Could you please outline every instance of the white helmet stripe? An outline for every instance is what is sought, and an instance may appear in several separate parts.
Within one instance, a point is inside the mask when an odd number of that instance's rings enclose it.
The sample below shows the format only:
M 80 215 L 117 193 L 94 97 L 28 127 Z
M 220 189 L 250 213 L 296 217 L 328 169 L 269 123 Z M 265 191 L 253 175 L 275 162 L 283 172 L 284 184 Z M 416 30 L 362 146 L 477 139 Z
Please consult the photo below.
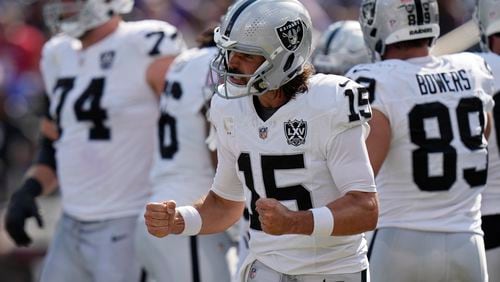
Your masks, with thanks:
M 340 31 L 345 24 L 344 22 L 341 26 L 336 29 L 332 31 L 326 42 L 324 51 L 324 55 L 328 55 L 330 50 L 330 46 L 337 33 Z

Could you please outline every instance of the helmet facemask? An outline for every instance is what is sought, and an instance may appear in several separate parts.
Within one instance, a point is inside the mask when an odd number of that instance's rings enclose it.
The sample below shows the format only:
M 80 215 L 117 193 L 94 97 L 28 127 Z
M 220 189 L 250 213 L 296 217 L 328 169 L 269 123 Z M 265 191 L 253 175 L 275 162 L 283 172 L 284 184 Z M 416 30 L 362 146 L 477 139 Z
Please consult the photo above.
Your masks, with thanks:
M 250 95 L 261 95 L 268 91 L 278 89 L 280 85 L 272 85 L 271 82 L 266 79 L 266 74 L 273 69 L 273 64 L 270 58 L 270 55 L 261 48 L 254 46 L 250 46 L 229 41 L 226 36 L 226 39 L 218 38 L 216 40 L 220 49 L 220 50 L 217 56 L 211 63 L 211 67 L 213 71 L 217 76 L 217 79 L 212 80 L 223 84 L 217 88 L 216 93 L 225 98 L 237 98 Z M 253 74 L 243 74 L 232 71 L 229 66 L 229 57 L 231 52 L 236 52 L 251 55 L 261 56 L 264 57 L 263 63 L 255 70 Z M 231 81 L 230 77 L 239 78 L 243 78 L 248 81 L 245 85 L 236 84 Z M 216 37 L 225 37 L 220 35 L 217 27 L 215 34 Z
M 61 32 L 75 38 L 80 38 L 89 30 L 103 24 L 116 14 L 122 14 L 130 12 L 133 7 L 133 0 L 113 0 L 109 1 L 103 0 L 75 0 L 71 1 L 59 0 L 51 0 L 48 4 L 44 5 L 44 18 L 47 25 L 54 34 Z

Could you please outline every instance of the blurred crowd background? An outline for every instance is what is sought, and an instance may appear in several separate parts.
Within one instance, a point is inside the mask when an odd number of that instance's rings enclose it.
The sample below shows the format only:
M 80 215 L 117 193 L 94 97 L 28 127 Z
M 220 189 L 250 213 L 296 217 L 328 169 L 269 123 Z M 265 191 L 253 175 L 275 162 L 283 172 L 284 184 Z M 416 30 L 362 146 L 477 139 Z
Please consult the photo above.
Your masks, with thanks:
M 44 90 L 38 67 L 42 46 L 51 35 L 43 22 L 43 4 L 47 1 L 25 0 L 0 0 L 0 282 L 36 281 L 37 271 L 45 253 L 53 223 L 57 217 L 57 195 L 47 197 L 41 205 L 43 214 L 47 223 L 43 231 L 33 226 L 29 229 L 34 232 L 35 244 L 28 248 L 16 248 L 3 230 L 3 213 L 10 195 L 20 183 L 24 172 L 29 166 L 37 145 L 37 132 L 39 117 L 43 114 Z M 193 47 L 196 36 L 209 24 L 217 22 L 234 0 L 136 0 L 134 12 L 128 15 L 126 20 L 153 19 L 164 20 L 176 26 L 182 33 L 189 45 Z M 338 20 L 357 19 L 360 0 L 301 0 L 310 11 L 317 36 L 331 23 Z M 441 35 L 471 19 L 475 0 L 438 0 L 440 7 Z

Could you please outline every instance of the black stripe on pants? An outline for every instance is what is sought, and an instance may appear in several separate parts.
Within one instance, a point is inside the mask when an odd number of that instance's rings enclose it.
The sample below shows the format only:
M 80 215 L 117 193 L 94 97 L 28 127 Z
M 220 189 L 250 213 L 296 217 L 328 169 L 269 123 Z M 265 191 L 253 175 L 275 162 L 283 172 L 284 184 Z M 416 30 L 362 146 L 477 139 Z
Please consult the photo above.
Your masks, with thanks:
M 190 236 L 190 242 L 191 256 L 192 270 L 193 282 L 200 282 L 200 275 L 199 264 L 198 253 L 197 240 L 197 236 Z

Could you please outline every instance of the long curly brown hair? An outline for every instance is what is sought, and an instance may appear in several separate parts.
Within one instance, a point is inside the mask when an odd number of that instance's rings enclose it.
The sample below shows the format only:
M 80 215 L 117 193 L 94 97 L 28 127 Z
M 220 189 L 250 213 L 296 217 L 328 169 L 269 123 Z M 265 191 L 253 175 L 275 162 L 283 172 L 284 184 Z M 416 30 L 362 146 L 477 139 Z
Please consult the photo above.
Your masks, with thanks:
M 290 100 L 294 98 L 299 93 L 304 93 L 308 91 L 308 81 L 311 76 L 315 73 L 314 67 L 310 63 L 306 63 L 303 72 L 295 77 L 291 80 L 282 86 L 281 85 L 281 89 L 286 97 Z

